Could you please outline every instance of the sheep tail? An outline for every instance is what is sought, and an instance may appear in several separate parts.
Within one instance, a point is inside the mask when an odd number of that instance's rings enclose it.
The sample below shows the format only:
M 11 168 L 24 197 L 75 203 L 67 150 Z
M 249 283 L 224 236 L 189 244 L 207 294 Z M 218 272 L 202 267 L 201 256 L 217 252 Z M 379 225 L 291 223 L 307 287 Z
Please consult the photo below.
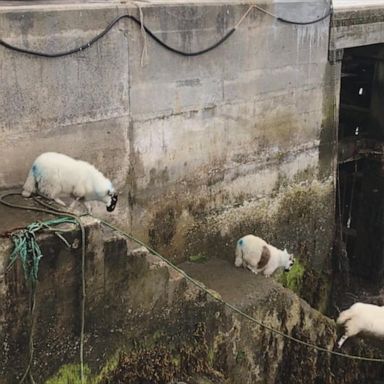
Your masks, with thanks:
M 235 254 L 236 258 L 235 259 L 235 265 L 236 267 L 240 267 L 242 265 L 243 261 L 243 251 L 242 247 L 243 245 L 243 241 L 244 240 L 240 239 L 237 244 Z
M 26 180 L 23 187 L 22 196 L 27 197 L 31 196 L 32 193 L 36 192 L 36 187 L 35 170 L 34 165 L 30 170 L 29 172 Z

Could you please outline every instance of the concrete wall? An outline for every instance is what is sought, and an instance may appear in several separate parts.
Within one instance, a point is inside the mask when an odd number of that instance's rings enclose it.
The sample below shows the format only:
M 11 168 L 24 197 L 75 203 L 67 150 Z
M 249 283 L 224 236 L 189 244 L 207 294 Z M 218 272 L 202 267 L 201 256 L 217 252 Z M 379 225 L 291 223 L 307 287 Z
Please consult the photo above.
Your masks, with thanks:
M 119 236 L 108 232 L 97 223 L 87 220 L 86 285 L 84 362 L 90 373 L 88 382 L 107 383 L 169 383 L 173 382 L 255 384 L 320 382 L 329 384 L 367 382 L 381 378 L 383 373 L 382 365 L 372 362 L 356 361 L 319 352 L 275 334 L 242 317 L 211 297 L 143 248 L 132 251 L 131 244 Z M 68 249 L 53 233 L 37 237 L 44 256 L 40 264 L 36 297 L 32 375 L 37 383 L 79 383 L 79 333 L 81 321 L 81 260 L 80 249 Z M 211 291 L 242 310 L 267 326 L 304 341 L 332 350 L 336 339 L 336 327 L 334 322 L 321 314 L 272 279 L 256 276 L 245 270 L 235 269 L 228 262 L 220 261 L 227 280 L 221 280 L 222 292 Z M 20 264 L 5 273 L 10 246 L 8 240 L 0 239 L 0 384 L 13 384 L 19 382 L 26 368 L 29 356 L 28 339 L 30 328 L 28 305 L 28 290 Z M 380 345 L 351 338 L 346 344 L 349 353 L 380 358 L 384 355 Z M 63 234 L 71 245 L 79 238 L 79 231 L 73 230 Z M 200 275 L 207 275 L 204 265 L 200 264 Z
M 245 232 L 257 232 L 279 246 L 287 245 L 291 250 L 320 262 L 329 254 L 332 235 L 334 156 L 339 64 L 328 64 L 329 19 L 311 25 L 303 26 L 282 23 L 254 8 L 234 34 L 220 47 L 202 56 L 186 58 L 167 51 L 148 38 L 148 59 L 141 66 L 142 36 L 138 27 L 130 21 L 121 21 L 103 39 L 84 52 L 60 59 L 48 59 L 29 56 L 0 48 L 1 114 L 0 118 L 2 166 L 0 170 L 0 188 L 20 186 L 34 157 L 44 150 L 60 151 L 92 162 L 111 178 L 121 193 L 118 209 L 109 217 L 176 260 L 201 252 L 232 258 L 235 238 Z M 0 7 L 0 34 L 5 41 L 32 49 L 55 51 L 71 48 L 89 39 L 102 30 L 115 16 L 128 12 L 139 15 L 134 5 L 103 4 Z M 214 43 L 239 21 L 249 6 L 225 2 L 194 4 L 143 4 L 144 19 L 147 26 L 167 44 L 185 51 L 200 50 Z M 320 1 L 266 2 L 258 5 L 289 19 L 305 21 L 324 15 L 327 3 Z

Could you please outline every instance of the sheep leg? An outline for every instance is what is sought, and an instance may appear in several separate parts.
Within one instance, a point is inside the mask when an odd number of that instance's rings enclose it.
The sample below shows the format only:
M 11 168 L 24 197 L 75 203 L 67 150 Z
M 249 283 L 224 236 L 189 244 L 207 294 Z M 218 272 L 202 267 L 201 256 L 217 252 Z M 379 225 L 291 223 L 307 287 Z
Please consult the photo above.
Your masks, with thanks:
M 258 273 L 257 269 L 251 266 L 252 265 L 247 265 L 247 268 L 255 274 L 257 275 Z
M 66 206 L 66 205 L 60 198 L 56 197 L 55 196 L 54 201 L 60 205 L 64 206 L 65 208 Z
M 361 331 L 361 329 L 358 325 L 358 323 L 355 318 L 354 320 L 353 318 L 349 320 L 344 324 L 345 329 L 345 333 L 344 334 L 341 338 L 338 343 L 338 347 L 341 348 L 341 347 L 347 339 L 356 335 Z
M 50 183 L 42 186 L 40 191 L 42 195 L 49 199 L 51 199 L 55 201 L 58 204 L 62 206 L 66 207 L 66 205 L 57 195 L 61 194 L 60 193 L 60 187 L 56 185 Z
M 83 201 L 83 204 L 86 210 L 86 213 L 90 215 L 92 215 L 92 207 L 91 203 L 87 201 Z
M 69 210 L 72 210 L 77 202 L 82 198 L 79 196 L 77 196 L 72 202 L 69 207 Z
M 344 343 L 348 338 L 349 336 L 346 334 L 344 334 L 339 340 L 337 344 L 338 348 L 341 348 Z
M 30 197 L 31 196 L 31 192 L 24 190 L 23 190 L 21 194 L 22 194 L 23 197 Z
M 275 269 L 267 269 L 269 268 L 265 269 L 263 273 L 265 276 L 265 277 L 269 277 L 273 274 L 274 270 Z

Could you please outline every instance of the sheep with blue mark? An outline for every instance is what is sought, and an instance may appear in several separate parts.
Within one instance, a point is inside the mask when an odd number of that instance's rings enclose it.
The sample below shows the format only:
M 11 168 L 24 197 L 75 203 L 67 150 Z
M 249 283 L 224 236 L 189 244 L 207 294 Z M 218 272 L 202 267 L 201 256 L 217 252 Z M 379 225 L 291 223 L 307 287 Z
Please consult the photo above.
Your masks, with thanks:
M 40 194 L 55 201 L 62 206 L 67 206 L 59 197 L 66 197 L 73 196 L 75 200 L 83 199 L 86 201 L 101 201 L 105 203 L 107 211 L 112 212 L 115 208 L 118 198 L 117 194 L 110 180 L 106 178 L 103 174 L 92 165 L 87 162 L 80 160 L 76 160 L 64 154 L 53 152 L 46 152 L 38 156 L 35 160 L 29 172 L 23 187 L 22 196 L 28 197 L 35 193 Z

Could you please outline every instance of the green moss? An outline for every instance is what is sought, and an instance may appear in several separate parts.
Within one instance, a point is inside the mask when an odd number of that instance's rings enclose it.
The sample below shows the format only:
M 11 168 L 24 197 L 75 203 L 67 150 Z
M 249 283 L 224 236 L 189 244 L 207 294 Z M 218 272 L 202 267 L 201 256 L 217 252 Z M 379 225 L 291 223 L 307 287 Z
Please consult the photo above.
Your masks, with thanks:
M 65 365 L 61 367 L 57 374 L 46 381 L 45 384 L 81 384 L 80 365 L 71 364 Z M 86 365 L 84 368 L 85 382 L 90 384 L 90 370 Z
M 246 358 L 245 352 L 243 351 L 239 351 L 236 356 L 236 363 L 240 364 L 244 362 L 245 362 Z
M 327 313 L 328 306 L 330 302 L 331 284 L 331 277 L 328 273 L 324 272 L 320 272 L 316 270 L 310 268 L 306 268 L 303 279 L 303 282 L 300 296 L 306 301 L 311 303 L 311 305 L 322 313 Z
M 312 181 L 316 179 L 317 175 L 317 167 L 311 166 L 299 171 L 294 175 L 293 180 L 294 183 L 307 182 L 307 183 Z
M 117 367 L 118 366 L 121 353 L 120 349 L 111 357 L 103 367 L 101 371 L 97 377 L 92 380 L 92 384 L 98 384 L 102 382 L 103 382 L 104 378 L 108 376 L 110 372 L 113 372 Z
M 272 191 L 272 197 L 276 197 L 279 192 L 281 189 L 285 189 L 287 188 L 289 184 L 289 180 L 287 176 L 287 175 L 284 174 L 280 172 L 279 171 L 278 176 L 275 185 Z
M 157 330 L 153 333 L 152 338 L 154 342 L 155 340 L 155 342 L 163 337 L 164 337 L 164 331 L 162 330 Z
M 214 361 L 215 357 L 215 353 L 214 349 L 210 348 L 208 351 L 207 359 L 208 361 L 209 366 L 213 366 Z
M 212 369 L 210 364 L 212 364 L 214 359 L 214 352 L 209 350 L 207 342 L 206 326 L 205 322 L 200 322 L 193 324 L 192 328 L 188 328 L 188 332 L 183 332 L 171 335 L 166 332 L 157 330 L 146 338 L 145 340 L 141 337 L 130 346 L 126 345 L 124 350 L 119 351 L 97 377 L 86 384 L 145 383 L 169 383 L 178 378 L 186 378 L 190 375 L 201 374 L 210 374 Z
M 333 234 L 333 192 L 328 186 L 324 187 L 321 183 L 314 182 L 308 186 L 296 186 L 289 189 L 280 200 L 274 225 L 276 230 L 275 233 L 278 240 L 277 246 L 285 247 L 299 257 L 301 261 L 310 265 L 315 261 L 317 265 L 323 264 L 330 254 Z
M 189 261 L 197 263 L 203 263 L 207 261 L 207 257 L 201 253 L 198 253 L 198 254 L 190 256 L 189 259 Z
M 282 273 L 279 278 L 280 283 L 285 287 L 290 289 L 296 293 L 299 294 L 301 290 L 305 268 L 303 264 L 298 260 L 296 259 L 294 264 L 292 268 L 289 272 Z
M 179 368 L 181 364 L 180 360 L 180 356 L 173 356 L 171 360 L 172 360 L 172 364 L 176 367 Z
M 326 314 L 327 313 L 330 302 L 331 286 L 332 288 L 331 281 L 329 277 L 330 276 L 323 276 L 322 281 L 321 279 L 322 284 L 320 288 L 320 298 L 319 302 L 317 306 L 319 311 L 322 313 Z

